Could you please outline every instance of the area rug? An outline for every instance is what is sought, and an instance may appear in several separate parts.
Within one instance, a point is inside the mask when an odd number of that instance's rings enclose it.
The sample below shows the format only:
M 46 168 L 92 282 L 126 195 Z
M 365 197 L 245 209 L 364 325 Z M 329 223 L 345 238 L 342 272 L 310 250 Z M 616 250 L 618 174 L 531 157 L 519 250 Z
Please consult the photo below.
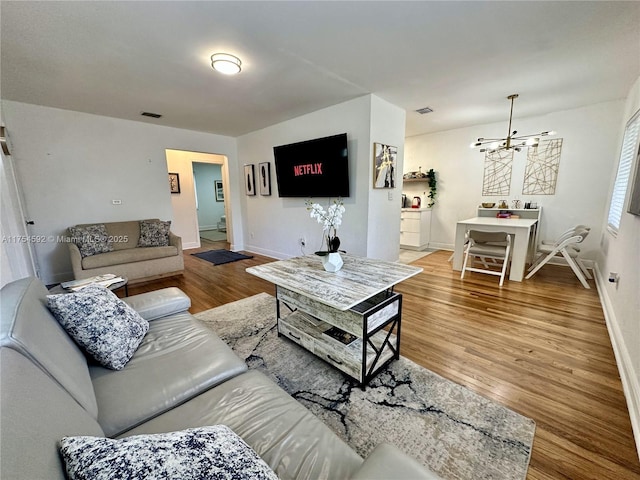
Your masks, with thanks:
M 217 230 L 204 230 L 199 232 L 199 236 L 207 240 L 214 241 L 227 241 L 227 236 L 226 232 L 222 232 Z
M 207 261 L 215 265 L 219 265 L 236 261 L 253 258 L 253 256 L 249 256 L 230 251 L 223 249 L 218 250 L 213 250 L 205 252 L 196 253 L 190 254 Z
M 535 422 L 428 370 L 403 357 L 393 362 L 373 379 L 364 391 L 339 371 L 287 339 L 277 336 L 274 297 L 264 293 L 196 314 L 199 319 L 219 334 L 251 368 L 262 371 L 328 425 L 360 455 L 365 458 L 375 446 L 382 442 L 392 443 L 446 479 L 525 479 L 535 430 Z

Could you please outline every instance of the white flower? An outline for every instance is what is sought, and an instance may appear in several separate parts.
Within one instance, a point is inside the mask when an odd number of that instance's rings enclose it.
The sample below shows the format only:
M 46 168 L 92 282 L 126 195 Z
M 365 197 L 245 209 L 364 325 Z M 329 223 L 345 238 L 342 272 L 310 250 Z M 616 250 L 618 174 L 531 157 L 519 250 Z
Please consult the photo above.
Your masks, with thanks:
M 316 219 L 318 223 L 323 225 L 323 231 L 329 231 L 333 229 L 333 234 L 335 237 L 337 229 L 342 224 L 342 216 L 346 209 L 341 198 L 339 198 L 330 205 L 326 211 L 319 203 L 313 203 L 310 199 L 305 202 L 307 208 L 310 212 L 310 217 Z

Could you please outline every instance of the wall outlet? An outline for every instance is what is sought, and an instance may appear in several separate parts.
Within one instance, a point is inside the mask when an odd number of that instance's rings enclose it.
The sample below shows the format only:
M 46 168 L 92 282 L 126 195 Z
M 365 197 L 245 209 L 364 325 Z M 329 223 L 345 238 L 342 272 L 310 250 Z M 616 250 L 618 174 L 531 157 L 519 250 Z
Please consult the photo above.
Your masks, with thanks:
M 298 241 L 299 245 L 303 247 L 306 246 L 306 240 L 304 236 L 301 236 Z
M 112 202 L 113 205 L 121 205 L 122 203 L 123 202 L 119 199 L 113 199 Z

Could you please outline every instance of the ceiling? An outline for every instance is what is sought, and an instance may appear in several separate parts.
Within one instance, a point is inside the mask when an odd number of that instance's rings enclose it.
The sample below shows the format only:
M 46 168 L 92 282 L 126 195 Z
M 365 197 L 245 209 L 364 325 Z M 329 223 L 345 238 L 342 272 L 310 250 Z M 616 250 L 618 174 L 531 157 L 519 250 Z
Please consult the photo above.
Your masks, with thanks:
M 464 1 L 428 2 L 309 1 L 157 2 L 15 2 L 2 0 L 0 7 L 1 97 L 5 99 L 230 136 L 237 136 L 370 93 L 407 110 L 407 136 L 507 120 L 509 112 L 508 94 L 519 93 L 514 109 L 514 119 L 624 98 L 640 74 L 640 2 L 524 1 L 502 2 Z M 233 53 L 243 59 L 243 71 L 235 77 L 219 75 L 210 66 L 210 55 L 216 52 Z M 158 120 L 139 116 L 143 110 L 164 115 Z M 424 116 L 413 111 L 427 105 L 435 111 Z

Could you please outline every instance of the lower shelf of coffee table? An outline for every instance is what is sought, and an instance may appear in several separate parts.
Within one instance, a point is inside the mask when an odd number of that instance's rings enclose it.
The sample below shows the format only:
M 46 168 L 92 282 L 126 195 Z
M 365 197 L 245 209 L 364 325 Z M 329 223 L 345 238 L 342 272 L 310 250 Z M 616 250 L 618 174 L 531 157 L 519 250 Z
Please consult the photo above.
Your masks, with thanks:
M 366 362 L 363 361 L 363 338 L 358 337 L 347 345 L 326 334 L 333 325 L 298 310 L 278 320 L 278 333 L 285 336 L 334 366 L 364 385 L 367 376 L 371 377 L 394 358 L 394 352 L 388 347 L 383 349 L 376 362 L 376 351 L 367 343 Z M 389 332 L 383 329 L 369 336 L 368 340 L 380 350 Z M 390 333 L 388 343 L 396 346 L 396 334 Z M 375 370 L 370 372 L 371 366 L 375 363 Z

